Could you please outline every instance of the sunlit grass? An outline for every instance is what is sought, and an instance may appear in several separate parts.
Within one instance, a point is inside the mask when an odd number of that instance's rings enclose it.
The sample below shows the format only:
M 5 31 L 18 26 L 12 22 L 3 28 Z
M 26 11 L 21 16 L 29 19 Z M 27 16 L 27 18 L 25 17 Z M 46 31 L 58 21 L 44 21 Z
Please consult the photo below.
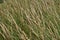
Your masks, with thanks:
M 1 4 L 0 2 L 0 40 L 60 40 L 60 0 L 3 0 L 5 1 Z

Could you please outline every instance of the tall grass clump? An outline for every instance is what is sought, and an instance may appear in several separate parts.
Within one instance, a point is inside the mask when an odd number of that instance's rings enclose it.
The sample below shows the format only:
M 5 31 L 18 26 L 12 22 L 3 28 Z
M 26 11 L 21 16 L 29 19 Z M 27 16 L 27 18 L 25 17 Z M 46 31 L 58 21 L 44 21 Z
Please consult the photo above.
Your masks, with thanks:
M 60 0 L 3 0 L 2 4 L 1 2 L 0 5 L 0 40 L 60 40 Z

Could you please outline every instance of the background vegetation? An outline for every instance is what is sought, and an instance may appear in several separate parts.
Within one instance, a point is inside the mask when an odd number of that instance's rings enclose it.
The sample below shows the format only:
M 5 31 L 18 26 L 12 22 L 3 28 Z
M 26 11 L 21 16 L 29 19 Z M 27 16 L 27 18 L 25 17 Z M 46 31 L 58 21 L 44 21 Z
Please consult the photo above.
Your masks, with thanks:
M 4 0 L 2 1 L 0 0 L 0 40 L 60 40 L 60 0 Z

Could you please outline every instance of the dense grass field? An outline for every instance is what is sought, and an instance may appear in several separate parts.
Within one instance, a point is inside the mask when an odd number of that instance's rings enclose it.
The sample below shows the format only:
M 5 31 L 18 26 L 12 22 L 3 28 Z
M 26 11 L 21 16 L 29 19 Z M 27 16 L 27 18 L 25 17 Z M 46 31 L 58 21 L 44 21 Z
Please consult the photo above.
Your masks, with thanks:
M 60 0 L 0 0 L 0 40 L 60 40 Z

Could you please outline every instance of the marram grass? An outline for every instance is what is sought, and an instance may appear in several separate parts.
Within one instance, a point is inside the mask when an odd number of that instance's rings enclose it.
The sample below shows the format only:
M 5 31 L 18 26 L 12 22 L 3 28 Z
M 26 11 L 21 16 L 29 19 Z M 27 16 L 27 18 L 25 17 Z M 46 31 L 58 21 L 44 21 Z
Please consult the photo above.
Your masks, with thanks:
M 4 2 L 0 3 L 0 40 L 60 40 L 60 0 L 4 0 L 2 1 Z M 1 0 L 0 1 L 1 2 Z

